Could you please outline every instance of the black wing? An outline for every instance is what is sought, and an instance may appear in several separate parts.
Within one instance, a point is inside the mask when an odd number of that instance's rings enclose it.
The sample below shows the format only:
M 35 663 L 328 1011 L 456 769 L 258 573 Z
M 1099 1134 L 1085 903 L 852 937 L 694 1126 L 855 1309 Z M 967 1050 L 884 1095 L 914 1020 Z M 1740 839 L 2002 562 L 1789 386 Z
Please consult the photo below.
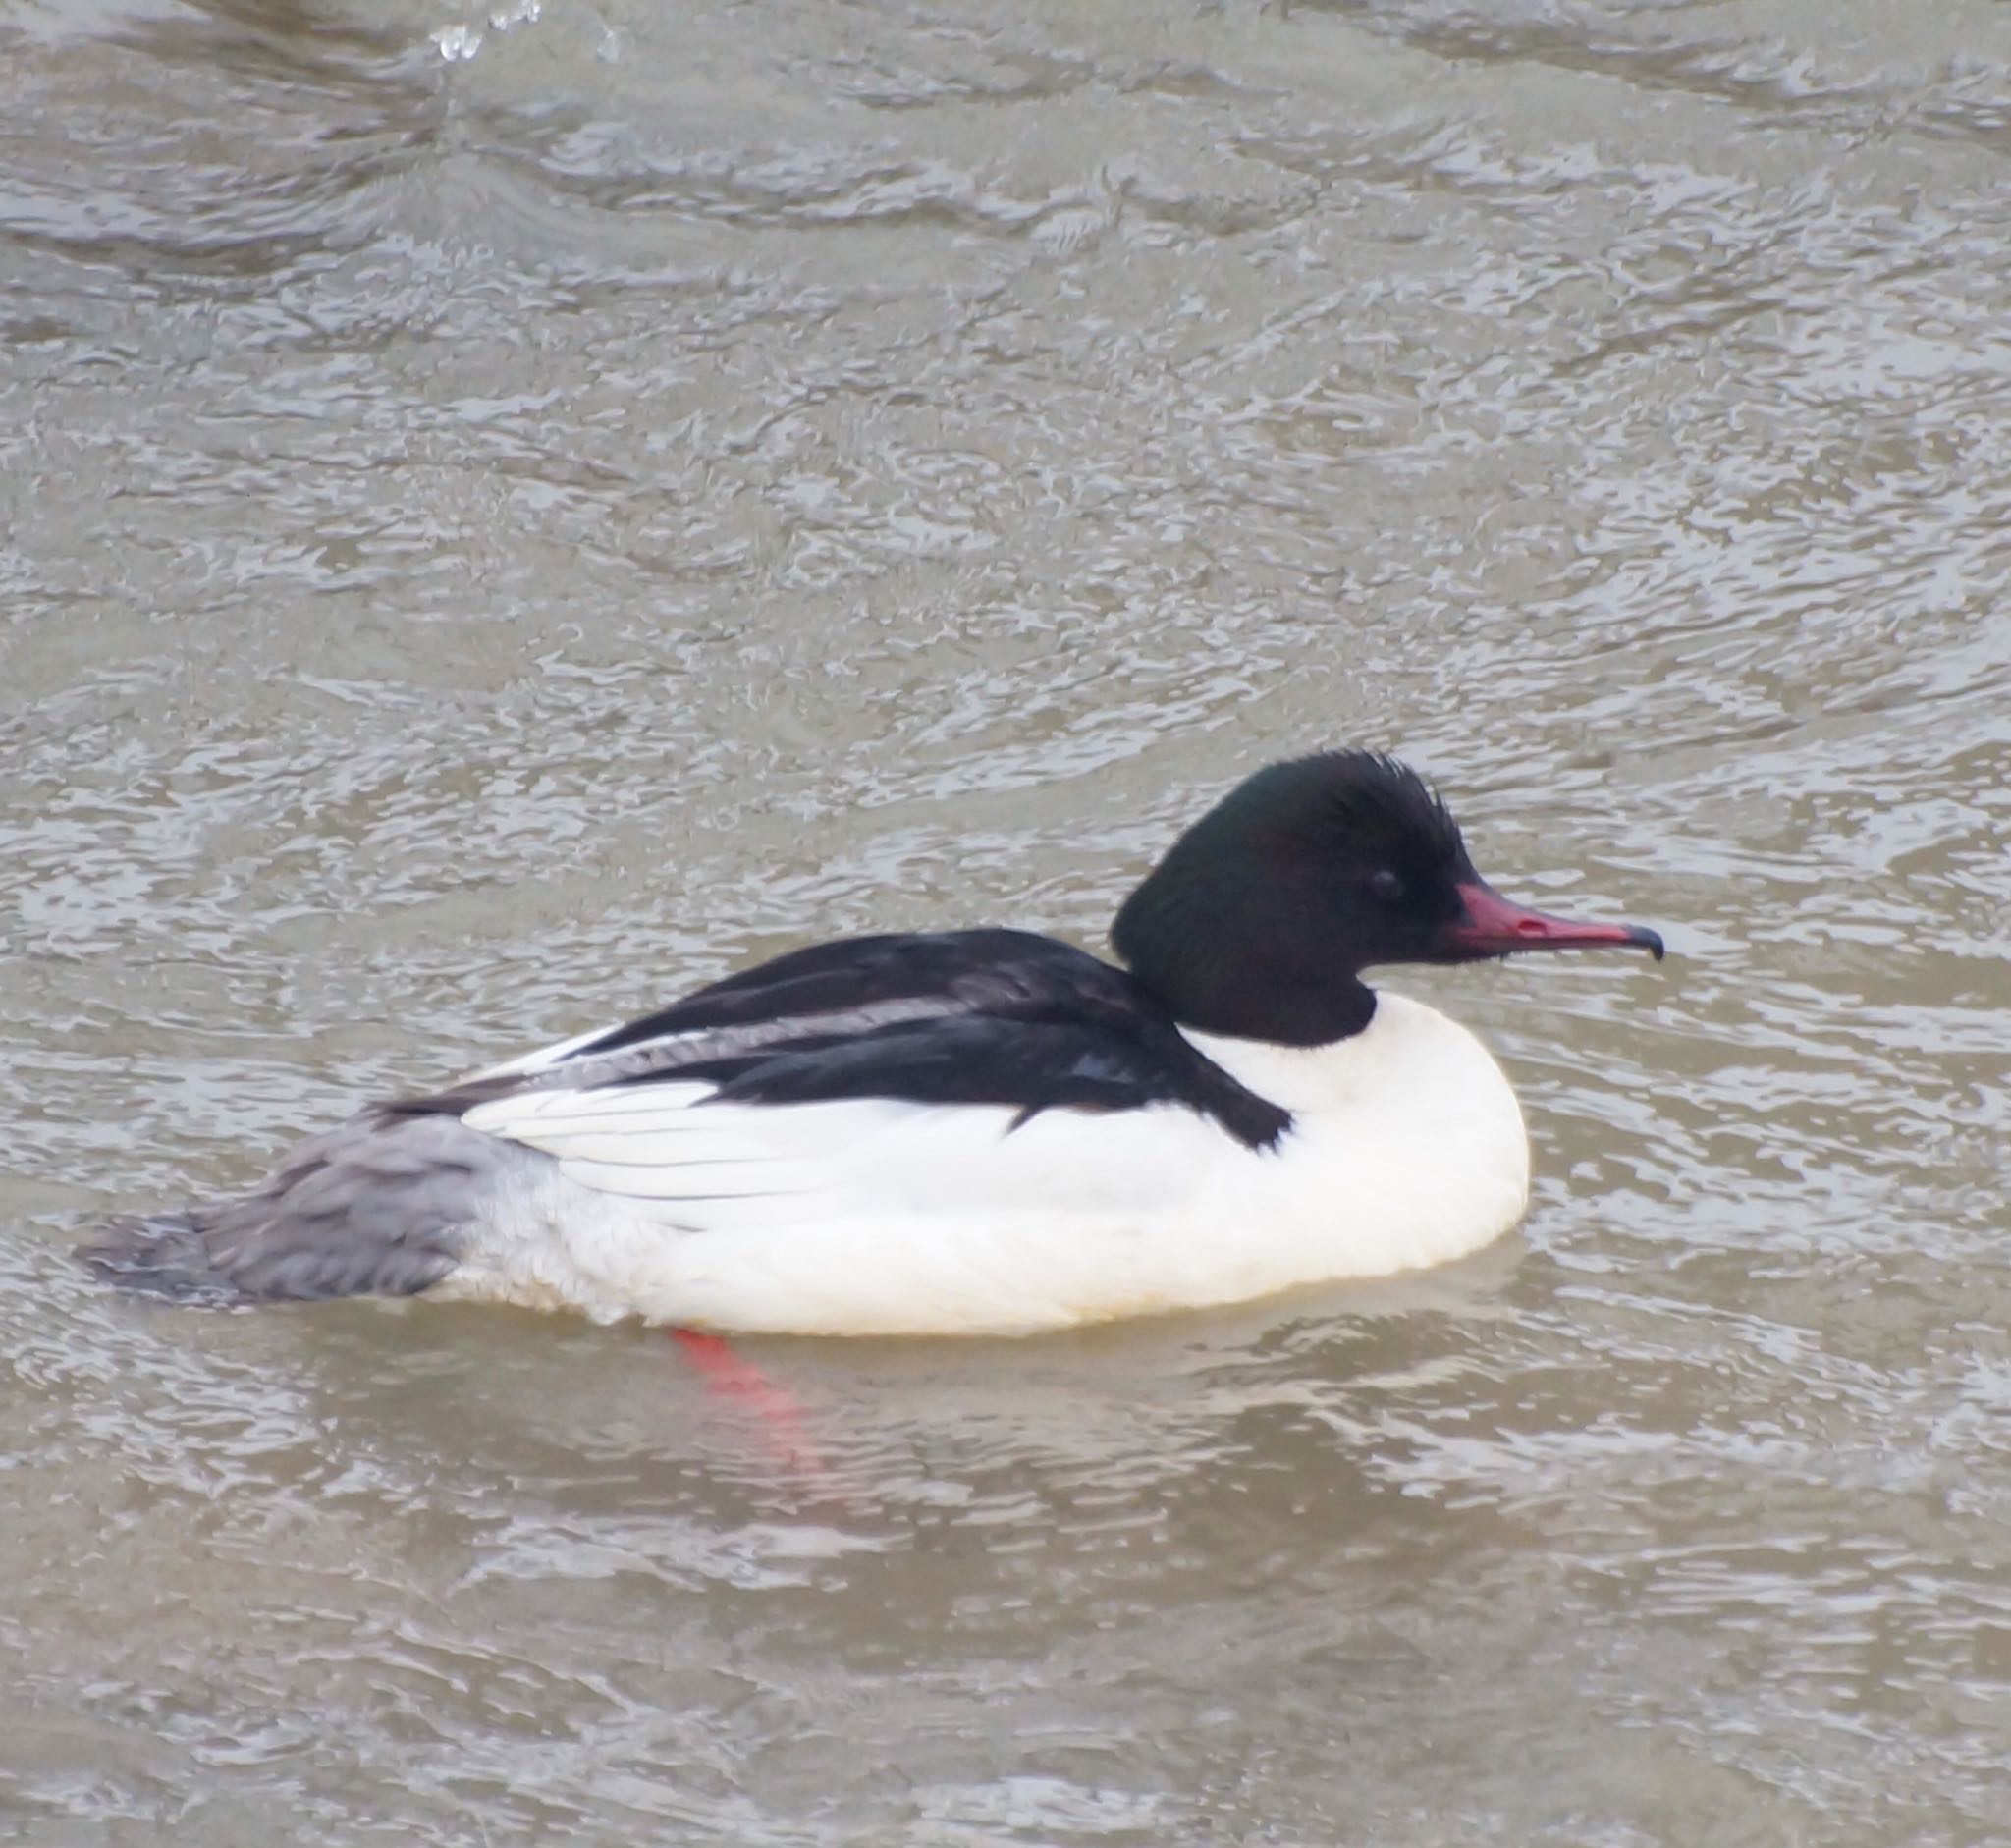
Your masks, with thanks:
M 409 1113 L 460 1113 L 489 1099 L 532 1088 L 586 1089 L 689 1080 L 715 1085 L 722 1101 L 794 1103 L 876 1097 L 923 1103 L 1004 1105 L 1017 1110 L 1021 1122 L 1050 1107 L 1114 1112 L 1171 1102 L 1207 1114 L 1247 1146 L 1269 1146 L 1289 1125 L 1289 1114 L 1240 1084 L 1187 1042 L 1163 1005 L 1129 974 L 1077 949 L 1029 932 L 986 931 L 846 939 L 794 951 L 698 990 L 671 1006 L 588 1040 L 550 1063 L 526 1072 L 509 1071 L 398 1107 Z

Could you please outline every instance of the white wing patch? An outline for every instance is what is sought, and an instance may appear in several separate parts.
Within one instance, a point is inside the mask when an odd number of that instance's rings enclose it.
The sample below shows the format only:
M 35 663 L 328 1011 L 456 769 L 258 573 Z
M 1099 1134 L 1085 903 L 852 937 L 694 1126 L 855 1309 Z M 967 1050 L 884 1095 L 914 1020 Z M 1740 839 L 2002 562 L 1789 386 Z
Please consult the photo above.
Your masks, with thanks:
M 605 1056 L 622 1063 L 628 1077 L 662 1067 L 677 1054 L 700 1049 L 707 1058 L 733 1057 L 761 1049 L 787 1050 L 790 1041 L 811 1036 L 822 1038 L 865 1033 L 893 1024 L 953 1017 L 971 1011 L 967 1006 L 948 1004 L 940 997 L 924 996 L 823 1010 L 662 1033 L 625 1045 Z M 620 1029 L 602 1026 L 475 1073 L 465 1082 L 476 1083 L 503 1078 L 535 1078 L 548 1074 Z M 583 1062 L 598 1063 L 597 1056 Z
M 535 1090 L 476 1106 L 464 1117 L 469 1126 L 553 1155 L 568 1181 L 619 1199 L 627 1210 L 649 1221 L 689 1230 L 713 1230 L 822 1217 L 840 1209 L 855 1176 L 838 1157 L 872 1141 L 885 1116 L 913 1114 L 913 1107 L 872 1101 L 793 1106 L 712 1105 L 714 1086 L 676 1081 L 588 1091 Z
M 1140 1201 L 1177 1191 L 1195 1157 L 1225 1141 L 1206 1120 L 1176 1107 L 1103 1115 L 1054 1109 L 1023 1123 L 1008 1106 L 938 1106 L 881 1098 L 788 1104 L 718 1102 L 709 1084 L 669 1081 L 590 1090 L 535 1089 L 477 1105 L 464 1115 L 469 1126 L 557 1157 L 565 1177 L 665 1226 L 694 1231 L 823 1222 L 854 1216 L 939 1216 L 945 1224 L 1053 1211 L 1134 1210 Z
M 472 1074 L 466 1082 L 477 1083 L 508 1077 L 530 1077 L 544 1072 L 615 1029 L 602 1027 L 567 1039 Z

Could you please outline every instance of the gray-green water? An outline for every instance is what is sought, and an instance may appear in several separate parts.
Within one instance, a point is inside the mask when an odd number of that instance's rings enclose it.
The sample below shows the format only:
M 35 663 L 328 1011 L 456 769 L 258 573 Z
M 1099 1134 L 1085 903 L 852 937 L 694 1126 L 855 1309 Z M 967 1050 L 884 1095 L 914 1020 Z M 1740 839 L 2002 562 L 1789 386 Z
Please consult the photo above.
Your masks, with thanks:
M 1984 1 L 1078 6 L 1017 0 L 600 6 L 21 0 L 0 15 L 0 1013 L 10 1152 L 0 1205 L 0 1824 L 32 1842 L 951 1844 L 1972 1844 L 2011 1840 L 2011 1259 L 2006 1108 L 2011 794 L 2011 12 Z M 352 1106 L 647 1006 L 753 955 L 848 929 L 1011 921 L 1088 940 L 1176 824 L 1251 763 L 1339 740 L 1397 746 L 1440 778 L 1504 890 L 1665 926 L 1673 959 L 1411 976 L 1499 1046 L 1530 1110 L 1540 1179 L 1522 1233 L 1431 1278 L 1032 1344 L 760 1344 L 802 1400 L 836 1485 L 793 1481 L 650 1334 L 489 1311 L 154 1314 L 101 1294 L 65 1255 L 94 1217 L 249 1179 L 288 1139 Z

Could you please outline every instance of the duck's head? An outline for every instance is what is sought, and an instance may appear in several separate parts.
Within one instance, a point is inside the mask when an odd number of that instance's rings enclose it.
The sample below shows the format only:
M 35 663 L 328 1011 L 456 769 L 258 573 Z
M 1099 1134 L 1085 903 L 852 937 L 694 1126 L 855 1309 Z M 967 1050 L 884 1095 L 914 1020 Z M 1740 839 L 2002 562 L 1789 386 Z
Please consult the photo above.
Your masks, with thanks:
M 1299 1045 L 1324 1044 L 1360 1030 L 1374 1014 L 1374 997 L 1359 979 L 1364 969 L 1392 962 L 1458 963 L 1531 951 L 1631 946 L 1663 955 L 1659 935 L 1637 925 L 1572 922 L 1517 906 L 1496 893 L 1476 873 L 1451 813 L 1415 772 L 1389 756 L 1345 750 L 1275 764 L 1250 777 L 1185 832 L 1120 909 L 1112 934 L 1117 951 L 1182 1023 L 1206 1031 Z

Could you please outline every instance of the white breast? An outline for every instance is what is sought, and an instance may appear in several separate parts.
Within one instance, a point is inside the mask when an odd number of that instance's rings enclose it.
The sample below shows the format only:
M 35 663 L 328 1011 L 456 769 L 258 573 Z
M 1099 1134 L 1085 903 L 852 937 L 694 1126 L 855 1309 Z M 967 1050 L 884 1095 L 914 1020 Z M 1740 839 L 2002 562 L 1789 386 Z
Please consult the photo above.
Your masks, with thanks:
M 704 1085 L 670 1083 L 595 1092 L 534 1091 L 473 1109 L 469 1124 L 558 1159 L 523 1165 L 522 1179 L 442 1293 L 572 1306 L 604 1320 L 628 1315 L 717 1329 L 830 1333 L 1017 1333 L 1156 1311 L 1244 1300 L 1317 1280 L 1381 1275 L 1458 1257 L 1507 1230 L 1526 1204 L 1529 1155 L 1519 1108 L 1498 1067 L 1472 1034 L 1421 1004 L 1384 994 L 1370 1027 L 1337 1047 L 1304 1050 L 1192 1034 L 1193 1043 L 1250 1088 L 1290 1110 L 1294 1124 L 1275 1148 L 1251 1150 L 1194 1112 L 1171 1106 L 1100 1114 L 1054 1109 L 1021 1123 L 1011 1109 L 865 1100 L 787 1106 L 711 1103 Z
M 1223 1173 L 1210 1215 L 1240 1225 L 1246 1265 L 1265 1267 L 1266 1289 L 1338 1277 L 1382 1276 L 1452 1260 L 1486 1245 L 1513 1225 L 1527 1207 L 1530 1146 L 1513 1089 L 1489 1052 L 1469 1030 L 1425 1005 L 1385 991 L 1367 1030 L 1333 1046 L 1306 1050 L 1190 1033 L 1193 1043 L 1247 1086 L 1291 1111 L 1295 1121 L 1272 1164 L 1259 1161 Z

